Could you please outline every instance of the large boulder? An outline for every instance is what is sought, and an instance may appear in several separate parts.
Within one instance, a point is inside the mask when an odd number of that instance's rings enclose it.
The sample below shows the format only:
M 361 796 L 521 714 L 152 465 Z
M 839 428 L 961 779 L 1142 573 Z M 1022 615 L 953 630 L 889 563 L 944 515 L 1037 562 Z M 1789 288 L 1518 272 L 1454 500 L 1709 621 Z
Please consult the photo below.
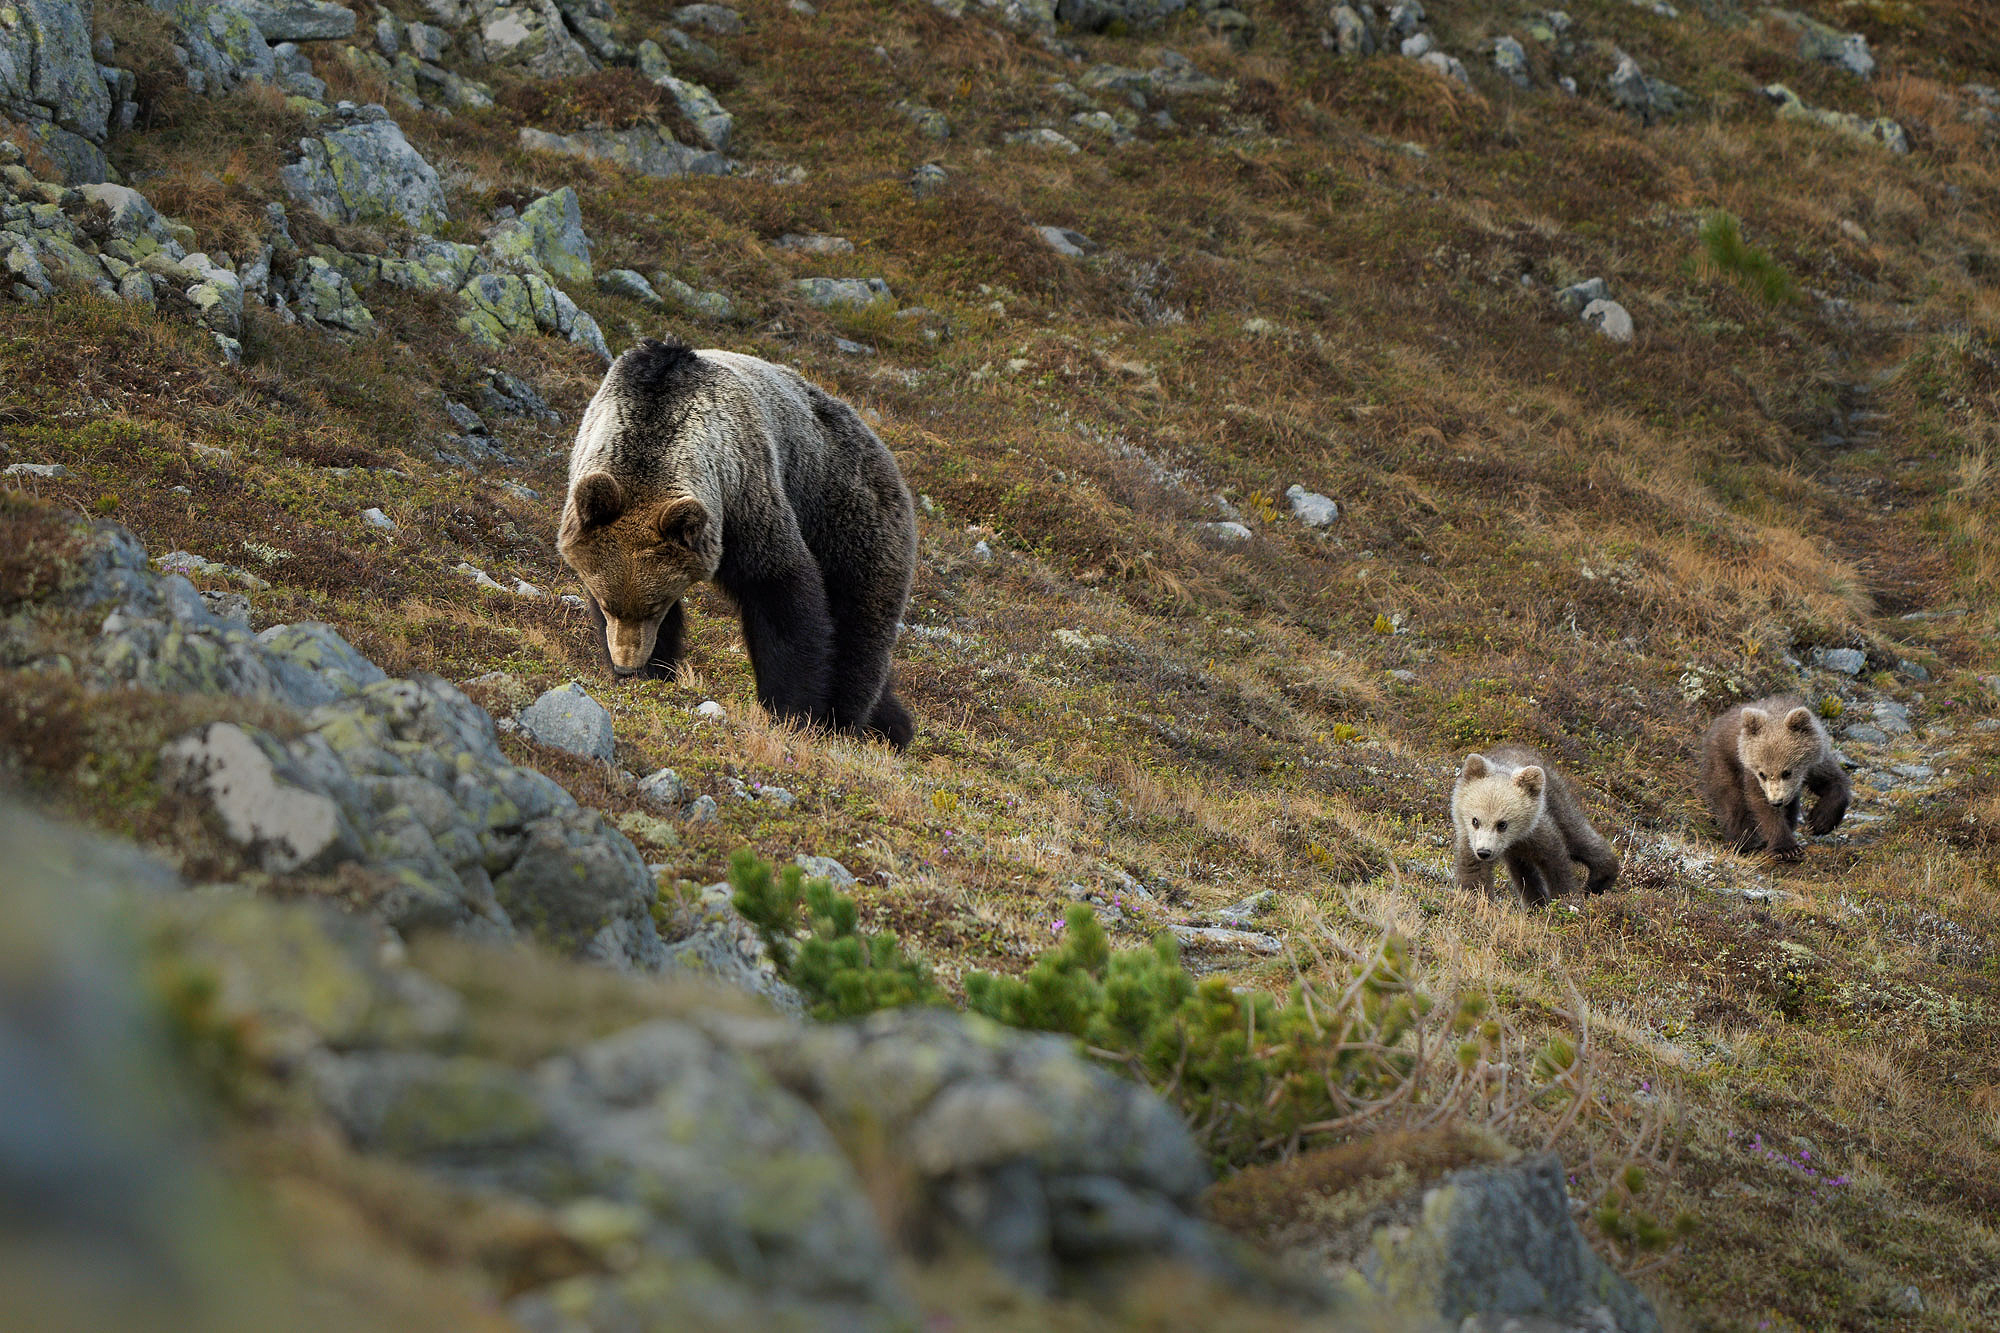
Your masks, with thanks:
M 488 236 L 488 250 L 502 263 L 538 269 L 559 283 L 587 287 L 592 281 L 591 245 L 582 227 L 579 199 L 574 188 L 566 186 L 527 205 L 517 217 L 497 225 Z
M 1643 1294 L 1599 1259 L 1577 1228 L 1570 1214 L 1563 1164 L 1553 1153 L 1506 1166 L 1468 1169 L 1454 1173 L 1424 1195 L 1418 1215 L 1409 1226 L 1384 1227 L 1345 1284 L 1349 1295 L 1401 1318 L 1394 1326 L 1455 1331 L 1482 1315 L 1481 1328 L 1502 1328 L 1502 1317 L 1551 1320 L 1614 1333 L 1660 1333 L 1660 1320 Z
M 107 138 L 112 96 L 93 54 L 90 6 L 70 0 L 10 0 L 0 6 L 0 118 L 22 121 L 60 165 L 69 184 L 104 180 L 107 169 L 102 147 Z
M 395 222 L 426 232 L 448 219 L 448 210 L 439 174 L 408 141 L 400 127 L 379 108 L 367 108 L 354 121 L 317 137 L 300 140 L 300 159 L 280 170 L 280 180 L 295 200 L 332 222 Z
M 548 78 L 586 74 L 599 67 L 599 62 L 573 35 L 556 0 L 523 0 L 519 3 L 494 7 L 472 6 L 476 10 L 484 9 L 478 18 L 478 31 L 486 57 L 496 63 L 520 65 L 539 77 Z
M 338 39 L 352 36 L 356 29 L 356 16 L 352 10 L 329 0 L 226 0 L 229 6 L 245 14 L 256 26 L 261 35 L 270 43 Z
M 492 719 L 453 686 L 436 678 L 390 679 L 330 628 L 315 624 L 273 626 L 259 634 L 216 616 L 185 578 L 151 574 L 142 551 L 121 529 L 99 530 L 75 602 L 109 608 L 90 654 L 90 678 L 108 686 L 249 697 L 299 714 L 299 733 L 285 740 L 251 724 L 219 722 L 175 738 L 161 752 L 161 776 L 213 819 L 221 836 L 267 873 L 328 873 L 348 864 L 364 872 L 351 891 L 356 905 L 398 929 L 443 929 L 480 938 L 533 937 L 560 951 L 628 969 L 658 970 L 665 956 L 651 913 L 657 886 L 631 843 L 543 774 L 511 764 L 499 749 Z

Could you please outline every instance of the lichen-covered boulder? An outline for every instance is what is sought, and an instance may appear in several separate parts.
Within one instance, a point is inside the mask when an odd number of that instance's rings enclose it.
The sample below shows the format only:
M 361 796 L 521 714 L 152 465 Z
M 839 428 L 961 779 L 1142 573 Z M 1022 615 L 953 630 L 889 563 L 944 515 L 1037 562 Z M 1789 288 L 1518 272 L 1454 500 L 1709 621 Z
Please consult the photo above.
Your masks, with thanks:
M 22 121 L 61 167 L 66 181 L 73 184 L 105 180 L 107 165 L 101 148 L 107 136 L 113 98 L 93 55 L 90 5 L 67 0 L 8 0 L 0 5 L 0 118 Z
M 296 286 L 295 311 L 319 323 L 358 333 L 367 333 L 375 327 L 372 314 L 362 302 L 348 277 L 325 259 L 315 255 L 306 258 Z
M 344 223 L 393 221 L 426 232 L 448 219 L 447 206 L 439 174 L 407 140 L 401 128 L 379 108 L 368 108 L 361 115 L 374 115 L 300 142 L 301 159 L 280 170 L 280 179 L 293 198 L 328 220 Z
M 544 78 L 580 75 L 598 69 L 598 62 L 571 32 L 556 0 L 523 0 L 519 3 L 487 8 L 480 22 L 479 35 L 487 58 L 496 63 L 517 64 Z
M 497 225 L 488 237 L 488 249 L 498 262 L 516 267 L 536 267 L 559 283 L 587 286 L 592 280 L 591 247 L 582 225 L 579 199 L 574 188 L 568 186 L 530 202 L 517 217 Z
M 870 279 L 817 277 L 797 280 L 793 284 L 807 303 L 823 309 L 868 307 L 879 302 L 894 302 L 893 293 L 885 280 L 878 277 Z
M 356 15 L 351 9 L 328 0 L 225 0 L 230 7 L 241 12 L 253 22 L 264 39 L 272 43 L 339 39 L 353 36 L 357 25 Z
M 1898 154 L 1907 154 L 1909 150 L 1908 136 L 1900 123 L 1889 117 L 1871 117 L 1808 105 L 1789 87 L 1781 83 L 1764 86 L 1761 91 L 1774 105 L 1779 118 L 1800 120 L 1821 125 L 1854 137 L 1867 140 Z
M 1557 1155 L 1545 1154 L 1508 1166 L 1457 1171 L 1423 1196 L 1420 1214 L 1409 1227 L 1383 1228 L 1343 1287 L 1361 1306 L 1400 1316 L 1399 1326 L 1455 1330 L 1473 1316 L 1538 1317 L 1624 1333 L 1660 1333 L 1660 1321 L 1644 1295 L 1597 1257 L 1571 1219 L 1563 1166 Z

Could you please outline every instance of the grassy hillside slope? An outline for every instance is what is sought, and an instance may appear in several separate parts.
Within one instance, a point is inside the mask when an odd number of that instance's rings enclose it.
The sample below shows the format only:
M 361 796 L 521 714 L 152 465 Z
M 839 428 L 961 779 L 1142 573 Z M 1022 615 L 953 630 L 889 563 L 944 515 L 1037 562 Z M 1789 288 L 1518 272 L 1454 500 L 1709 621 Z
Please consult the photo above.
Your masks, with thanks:
M 597 270 L 663 271 L 734 300 L 726 321 L 573 289 L 616 349 L 658 332 L 787 362 L 867 411 L 921 497 L 922 563 L 897 662 L 920 732 L 908 755 L 786 731 L 762 719 L 727 606 L 699 597 L 684 678 L 629 686 L 603 678 L 553 547 L 569 434 L 602 369 L 590 352 L 538 337 L 484 352 L 455 331 L 449 299 L 373 288 L 374 337 L 339 341 L 247 311 L 240 367 L 185 323 L 82 295 L 0 309 L 0 462 L 63 463 L 67 479 L 8 478 L 19 493 L 127 523 L 156 555 L 181 549 L 254 572 L 253 623 L 325 619 L 390 672 L 431 671 L 463 683 L 497 714 L 575 676 L 614 713 L 623 770 L 669 767 L 721 804 L 715 823 L 627 825 L 667 881 L 714 882 L 736 847 L 836 856 L 857 873 L 865 919 L 927 955 L 950 990 L 967 969 L 1017 970 L 1051 942 L 1072 899 L 1094 896 L 1120 944 L 1272 890 L 1251 926 L 1285 950 L 1188 949 L 1200 968 L 1279 990 L 1318 954 L 1402 931 L 1435 993 L 1482 989 L 1528 1030 L 1588 1025 L 1592 1076 L 1632 1114 L 1570 1129 L 1586 1198 L 1635 1150 L 1656 1165 L 1648 1205 L 1700 1225 L 1648 1282 L 1697 1329 L 1974 1329 L 2000 1318 L 2000 729 L 2000 529 L 2000 133 L 1960 84 L 2000 82 L 2000 55 L 1973 0 L 1805 6 L 1870 37 L 1882 68 L 1869 83 L 1799 58 L 1795 29 L 1735 6 L 1577 0 L 1568 56 L 1528 39 L 1536 89 L 1515 90 L 1482 54 L 1530 10 L 1433 0 L 1428 29 L 1473 70 L 1470 88 L 1396 55 L 1347 60 L 1321 45 L 1318 7 L 1272 0 L 1239 50 L 1184 14 L 1158 32 L 1063 36 L 1081 58 L 929 4 L 831 0 L 814 15 L 755 0 L 704 76 L 735 117 L 743 175 L 660 181 L 518 147 L 525 95 L 495 72 L 495 109 L 395 117 L 446 180 L 457 238 L 474 240 L 493 209 L 575 185 Z M 1907 709 L 1912 730 L 1841 743 L 1859 780 L 1851 821 L 1792 866 L 1725 852 L 1702 811 L 1694 755 L 1706 720 L 1732 701 L 1783 688 L 1813 699 L 1836 732 Z M 1540 912 L 1465 898 L 1449 884 L 1447 792 L 1463 753 L 1503 737 L 1538 745 L 1564 769 L 1626 862 L 1617 893 Z M 275 94 L 202 101 L 166 92 L 111 160 L 211 252 L 250 245 L 301 121 Z M 188 849 L 148 767 L 175 722 L 85 700 L 66 677 L 6 672 L 0 752 L 18 782 L 101 824 Z M 447 396 L 473 403 L 489 366 L 536 384 L 562 420 L 491 419 L 512 465 L 469 471 L 441 462 Z M 1151 71 L 1170 47 L 1223 86 L 1147 102 L 1127 143 L 1069 123 L 1078 106 L 1128 107 L 1083 77 L 1100 62 Z M 1756 87 L 1781 80 L 1811 104 L 1898 119 L 1910 154 L 1775 115 Z M 613 816 L 647 809 L 628 778 L 512 736 L 508 748 Z M 1613 44 L 1688 92 L 1683 113 L 1649 128 L 1608 101 Z M 1565 313 L 1554 292 L 1602 276 L 1638 331 L 1619 345 Z M 836 315 L 804 303 L 794 278 L 884 277 L 895 305 Z M 575 80 L 575 125 L 642 117 L 609 72 Z M 1295 483 L 1339 502 L 1333 525 L 1307 527 L 1284 498 Z M 384 89 L 315 54 L 336 95 L 379 101 Z M 842 235 L 853 253 L 807 255 L 775 245 L 784 233 Z M 0 544 L 24 547 L 36 511 L 8 492 Z M 536 599 L 474 588 L 459 563 L 551 593 Z M 1005 142 L 1041 124 L 1072 136 L 1077 154 Z M 648 0 L 618 9 L 634 40 L 670 18 Z M 785 787 L 797 804 L 733 800 L 729 779 Z M 1070 227 L 1101 248 L 1067 258 L 1036 233 Z M 1814 666 L 1816 648 L 1864 651 L 1858 676 Z M 893 108 L 906 100 L 944 114 L 942 142 Z M 1702 239 L 1716 212 L 1740 218 L 1739 248 Z M 199 850 L 190 875 L 233 877 L 226 853 Z M 379 249 L 393 236 L 341 227 L 341 249 Z M 928 161 L 948 178 L 921 198 L 907 178 Z M 1635 1146 L 1626 1126 L 1659 1120 L 1666 1137 Z M 1198 525 L 1241 522 L 1242 543 Z

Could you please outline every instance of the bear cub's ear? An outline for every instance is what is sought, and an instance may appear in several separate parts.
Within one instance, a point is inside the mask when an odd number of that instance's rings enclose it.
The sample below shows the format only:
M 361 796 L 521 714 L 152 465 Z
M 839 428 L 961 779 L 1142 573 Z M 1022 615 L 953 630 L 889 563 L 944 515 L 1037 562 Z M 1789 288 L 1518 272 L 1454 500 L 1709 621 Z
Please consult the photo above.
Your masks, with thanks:
M 1788 729 L 1794 732 L 1802 733 L 1810 731 L 1812 727 L 1813 717 L 1810 711 L 1804 707 L 1796 707 L 1787 715 L 1786 722 Z
M 1467 756 L 1461 769 L 1460 778 L 1466 781 L 1475 781 L 1485 777 L 1489 771 L 1488 762 L 1482 754 L 1472 753 Z
M 1541 767 L 1531 765 L 1520 769 L 1513 776 L 1514 785 L 1531 798 L 1539 797 L 1543 790 L 1545 779 L 1544 771 Z
M 705 505 L 693 496 L 681 496 L 661 504 L 654 521 L 654 526 L 662 543 L 694 552 L 702 551 L 709 543 L 711 520 Z
M 1743 735 L 1754 737 L 1761 734 L 1769 718 L 1764 711 L 1754 708 L 1746 708 L 1741 715 L 1740 730 Z
M 620 483 L 610 474 L 601 471 L 589 473 L 578 480 L 572 490 L 572 500 L 579 526 L 585 529 L 601 526 L 614 521 L 625 512 L 626 499 Z

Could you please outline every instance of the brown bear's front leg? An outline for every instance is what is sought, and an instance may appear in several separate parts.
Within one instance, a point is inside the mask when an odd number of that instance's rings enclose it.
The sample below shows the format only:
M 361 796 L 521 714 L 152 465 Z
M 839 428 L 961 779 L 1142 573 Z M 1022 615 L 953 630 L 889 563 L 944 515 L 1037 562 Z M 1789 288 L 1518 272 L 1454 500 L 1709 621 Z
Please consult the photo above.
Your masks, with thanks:
M 1834 830 L 1843 820 L 1851 801 L 1851 788 L 1848 777 L 1837 760 L 1826 758 L 1809 773 L 1806 784 L 1815 796 L 1815 804 L 1808 823 L 1809 830 L 1816 835 L 1824 835 Z
M 1479 893 L 1490 899 L 1494 893 L 1493 862 L 1480 860 L 1472 851 L 1463 839 L 1458 839 L 1455 858 L 1455 879 L 1458 887 L 1466 891 Z

